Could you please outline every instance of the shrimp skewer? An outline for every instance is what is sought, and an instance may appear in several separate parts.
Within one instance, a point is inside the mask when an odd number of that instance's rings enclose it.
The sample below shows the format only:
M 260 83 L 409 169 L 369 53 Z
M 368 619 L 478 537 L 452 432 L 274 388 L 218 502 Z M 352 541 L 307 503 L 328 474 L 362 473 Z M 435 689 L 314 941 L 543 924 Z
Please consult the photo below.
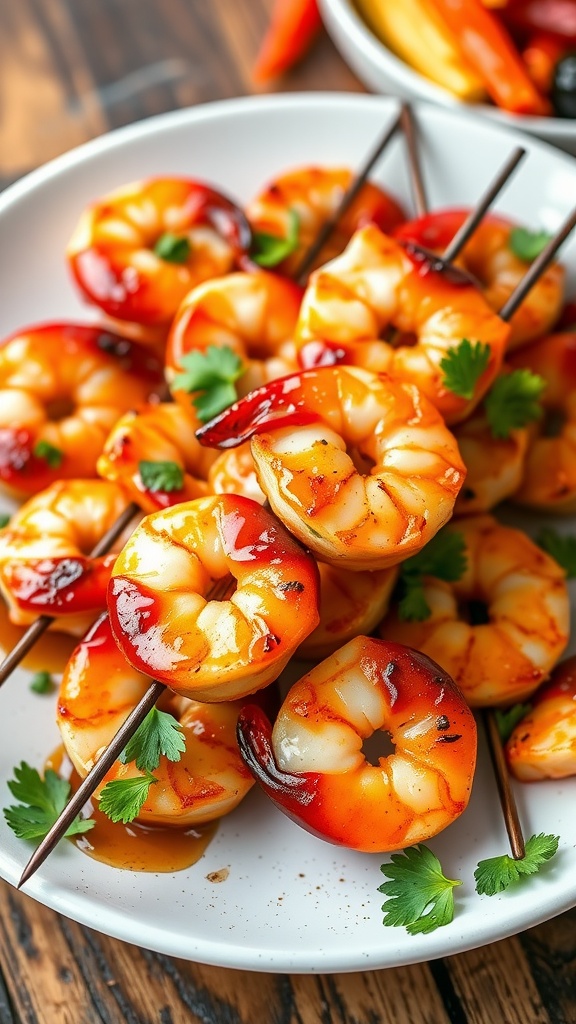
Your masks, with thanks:
M 431 838 L 458 817 L 468 804 L 476 757 L 476 730 L 473 715 L 449 677 L 425 655 L 400 645 L 359 636 L 312 670 L 290 689 L 272 729 L 261 709 L 247 705 L 239 716 L 240 751 L 254 775 L 277 806 L 309 831 L 327 841 L 365 852 L 387 852 Z M 376 729 L 389 732 L 396 751 L 388 757 L 379 757 L 376 766 L 367 762 L 361 745 Z
M 549 681 L 537 693 L 532 700 L 532 708 L 514 729 L 506 744 L 506 755 L 510 770 L 515 777 L 525 782 L 547 779 L 557 779 L 576 775 L 576 658 L 574 656 L 556 666 Z

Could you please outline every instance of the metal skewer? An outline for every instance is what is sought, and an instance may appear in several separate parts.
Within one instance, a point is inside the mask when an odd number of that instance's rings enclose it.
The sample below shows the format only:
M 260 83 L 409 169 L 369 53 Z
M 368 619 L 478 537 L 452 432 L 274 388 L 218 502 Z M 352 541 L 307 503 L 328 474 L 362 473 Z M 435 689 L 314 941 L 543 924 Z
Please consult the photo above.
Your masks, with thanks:
M 88 775 L 77 792 L 34 853 L 26 866 L 18 883 L 18 889 L 34 874 L 67 831 L 70 823 L 97 787 L 106 773 L 122 751 L 148 712 L 154 705 L 165 688 L 164 684 L 153 682 Z M 501 311 L 502 319 L 509 319 L 553 257 L 576 223 L 576 209 L 566 220 L 544 251 L 519 284 Z M 513 818 L 515 803 L 510 787 L 499 736 L 496 730 L 496 758 L 500 753 L 504 781 L 508 780 L 508 786 L 502 790 L 506 795 L 506 801 L 501 797 L 507 830 L 509 821 L 515 837 L 514 845 L 511 844 L 513 854 L 516 858 L 524 842 L 516 810 L 516 829 Z M 466 223 L 471 223 L 465 238 L 462 231 L 459 246 L 463 245 L 476 226 L 477 220 L 471 215 Z M 509 175 L 523 155 L 512 154 L 506 166 L 510 166 Z M 482 198 L 479 205 L 490 205 L 486 197 L 492 193 L 489 188 Z M 501 173 L 495 181 L 501 181 L 500 189 L 507 179 Z M 487 734 L 492 752 L 492 729 Z M 538 273 L 533 273 L 536 262 L 539 267 Z
M 417 131 L 410 105 L 405 103 L 402 107 L 400 114 L 400 122 L 405 137 L 408 154 L 411 183 L 416 211 L 419 216 L 428 212 L 428 205 L 417 145 Z

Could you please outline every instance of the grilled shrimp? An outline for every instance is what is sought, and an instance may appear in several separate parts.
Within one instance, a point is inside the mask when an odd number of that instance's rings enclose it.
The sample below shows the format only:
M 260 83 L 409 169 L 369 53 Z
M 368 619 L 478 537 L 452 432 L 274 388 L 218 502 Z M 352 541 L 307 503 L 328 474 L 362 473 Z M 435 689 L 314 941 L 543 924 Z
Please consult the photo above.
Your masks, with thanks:
M 341 362 L 386 372 L 417 385 L 439 410 L 449 425 L 466 418 L 488 389 L 499 371 L 510 328 L 493 312 L 480 292 L 459 270 L 436 270 L 434 261 L 417 248 L 402 245 L 371 226 L 356 232 L 345 251 L 333 261 L 313 274 L 303 299 L 296 334 L 300 362 L 304 367 L 319 363 L 318 349 L 332 362 Z M 488 346 L 489 354 L 487 365 L 474 384 L 471 397 L 459 396 L 447 388 L 442 361 L 459 346 L 463 339 Z M 390 324 L 401 333 L 396 348 L 383 341 L 375 341 Z
M 461 578 L 452 584 L 429 576 L 424 579 L 424 595 L 431 614 L 423 621 L 402 621 L 395 612 L 385 620 L 380 629 L 380 636 L 414 646 L 439 663 L 451 675 L 471 706 L 502 705 L 523 700 L 531 694 L 546 677 L 566 647 L 569 633 L 569 601 L 564 570 L 520 531 L 503 526 L 487 515 L 461 520 L 449 529 L 461 533 L 465 542 L 467 565 Z
M 354 174 L 348 169 L 311 166 L 290 171 L 272 181 L 245 209 L 254 232 L 289 238 L 292 228 L 291 219 L 297 219 L 297 247 L 281 265 L 282 271 L 290 276 L 296 270 L 303 255 L 311 246 L 324 224 L 334 216 L 344 195 L 352 183 Z M 358 228 L 372 223 L 389 234 L 406 219 L 397 202 L 380 187 L 368 182 L 363 185 L 358 195 L 341 218 L 318 257 L 317 265 L 321 265 L 342 251 L 352 235 Z
M 499 311 L 528 271 L 528 263 L 514 253 L 511 240 L 515 226 L 508 220 L 490 213 L 480 224 L 464 247 L 457 261 L 477 279 L 490 306 Z M 563 301 L 565 273 L 561 264 L 552 263 L 542 274 L 510 320 L 511 333 L 508 345 L 510 349 L 519 347 L 549 332 L 559 318 Z M 404 225 L 394 233 L 402 241 L 412 241 L 426 248 L 440 252 L 446 248 L 469 214 L 467 209 L 450 209 L 430 213 Z
M 86 299 L 112 317 L 154 328 L 168 324 L 188 291 L 200 282 L 231 271 L 236 262 L 241 263 L 250 245 L 250 230 L 243 214 L 230 200 L 202 183 L 187 178 L 156 178 L 130 184 L 107 195 L 90 205 L 83 213 L 67 248 L 67 255 L 74 278 Z
M 576 511 L 576 336 L 573 331 L 552 335 L 516 353 L 509 362 L 514 369 L 526 368 L 539 375 L 545 380 L 546 386 L 541 399 L 544 410 L 543 420 L 530 425 L 528 449 L 521 483 L 514 496 L 515 502 L 540 510 L 564 514 Z
M 0 589 L 8 605 L 11 622 L 27 626 L 41 614 L 55 616 L 54 628 L 73 633 L 86 629 L 96 615 L 106 607 L 106 590 L 116 555 L 110 554 L 93 559 L 87 555 L 127 506 L 128 501 L 121 488 L 111 482 L 94 480 L 58 481 L 28 500 L 11 518 L 8 526 L 0 532 Z
M 7 338 L 0 347 L 0 482 L 8 489 L 22 495 L 33 494 L 58 479 L 95 476 L 97 460 L 106 436 L 119 416 L 131 407 L 140 404 L 161 391 L 164 385 L 162 367 L 156 357 L 128 341 L 99 328 L 69 324 L 45 324 L 20 331 Z
M 319 562 L 320 587 L 319 624 L 298 648 L 298 657 L 314 660 L 326 657 L 357 636 L 371 633 L 383 619 L 388 610 L 393 589 L 399 573 L 396 567 L 375 571 L 354 572 Z
M 147 517 L 134 532 L 115 563 L 109 590 L 109 609 L 114 636 L 128 659 L 138 670 L 163 681 L 180 694 L 197 700 L 219 701 L 239 698 L 260 689 L 276 679 L 302 640 L 318 624 L 318 577 L 316 564 L 272 514 L 246 497 L 218 494 L 180 505 Z M 213 582 L 227 580 L 235 587 L 230 597 L 219 600 L 209 596 Z
M 118 420 L 105 442 L 97 467 L 99 475 L 120 484 L 132 500 L 147 513 L 212 493 L 205 477 L 216 455 L 200 445 L 195 435 L 198 424 L 191 414 L 175 403 L 161 403 L 127 413 Z
M 495 438 L 482 408 L 475 412 L 472 417 L 454 428 L 454 433 L 467 473 L 465 483 L 457 498 L 454 511 L 455 516 L 483 513 L 490 510 L 517 491 L 522 479 L 528 445 L 528 428 L 513 429 L 507 438 Z
M 280 809 L 309 831 L 330 842 L 366 852 L 390 851 L 429 839 L 453 822 L 467 807 L 476 760 L 476 730 L 473 715 L 446 672 L 424 655 L 398 644 L 359 636 L 321 663 L 291 688 L 272 728 L 262 709 L 248 705 L 239 716 L 239 739 L 241 752 L 258 782 Z M 362 743 L 378 729 L 388 733 L 396 750 L 371 764 L 364 755 Z
M 532 708 L 515 728 L 506 745 L 506 755 L 511 772 L 517 778 L 526 782 L 549 778 L 556 779 L 576 775 L 576 657 L 572 657 L 555 667 L 549 682 L 537 692 L 532 700 Z
M 241 703 L 202 704 L 167 692 L 158 704 L 159 709 L 173 714 L 182 728 L 186 746 L 179 761 L 171 762 L 162 756 L 154 775 L 158 781 L 151 786 L 137 819 L 150 825 L 194 826 L 221 817 L 234 809 L 253 785 L 253 780 L 240 755 L 235 736 L 237 721 Z M 67 752 L 80 777 L 84 778 L 149 686 L 151 680 L 134 669 L 126 660 L 113 639 L 108 618 L 104 614 L 81 641 L 73 653 L 65 669 L 58 698 L 57 723 Z M 103 785 L 114 779 L 137 777 L 141 774 L 133 763 L 123 764 L 117 761 L 110 770 L 95 795 L 98 800 Z
M 303 290 L 289 280 L 262 271 L 257 273 L 237 273 L 206 282 L 189 293 L 178 310 L 170 331 L 166 356 L 166 375 L 174 397 L 189 410 L 190 394 L 174 384 L 174 379 L 183 369 L 182 358 L 195 349 L 204 352 L 210 346 L 229 348 L 241 358 L 245 369 L 239 381 L 240 392 L 244 394 L 268 380 L 285 375 L 297 367 L 293 338 Z
M 201 442 L 211 446 L 232 447 L 250 438 L 260 486 L 280 520 L 323 561 L 349 570 L 386 569 L 419 550 L 450 517 L 465 471 L 454 439 L 437 411 L 414 385 L 352 367 L 330 367 L 298 373 L 267 385 L 233 405 L 197 432 Z

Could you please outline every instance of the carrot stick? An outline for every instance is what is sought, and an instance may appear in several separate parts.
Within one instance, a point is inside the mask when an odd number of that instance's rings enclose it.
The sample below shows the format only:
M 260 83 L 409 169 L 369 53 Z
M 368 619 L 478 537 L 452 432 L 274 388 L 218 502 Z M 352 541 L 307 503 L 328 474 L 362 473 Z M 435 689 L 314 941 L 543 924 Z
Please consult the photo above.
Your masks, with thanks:
M 305 53 L 322 24 L 316 0 L 276 0 L 272 13 L 270 24 L 261 45 L 252 74 L 254 82 L 264 82 L 281 74 L 294 64 Z

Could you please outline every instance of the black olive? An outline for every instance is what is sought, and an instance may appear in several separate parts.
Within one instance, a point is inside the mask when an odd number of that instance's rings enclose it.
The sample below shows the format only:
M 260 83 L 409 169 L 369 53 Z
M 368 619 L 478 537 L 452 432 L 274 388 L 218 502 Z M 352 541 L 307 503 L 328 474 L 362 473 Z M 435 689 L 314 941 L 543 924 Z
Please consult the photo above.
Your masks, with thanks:
M 555 113 L 558 117 L 571 118 L 576 118 L 576 53 L 569 53 L 558 62 L 555 68 L 552 87 L 552 101 Z

